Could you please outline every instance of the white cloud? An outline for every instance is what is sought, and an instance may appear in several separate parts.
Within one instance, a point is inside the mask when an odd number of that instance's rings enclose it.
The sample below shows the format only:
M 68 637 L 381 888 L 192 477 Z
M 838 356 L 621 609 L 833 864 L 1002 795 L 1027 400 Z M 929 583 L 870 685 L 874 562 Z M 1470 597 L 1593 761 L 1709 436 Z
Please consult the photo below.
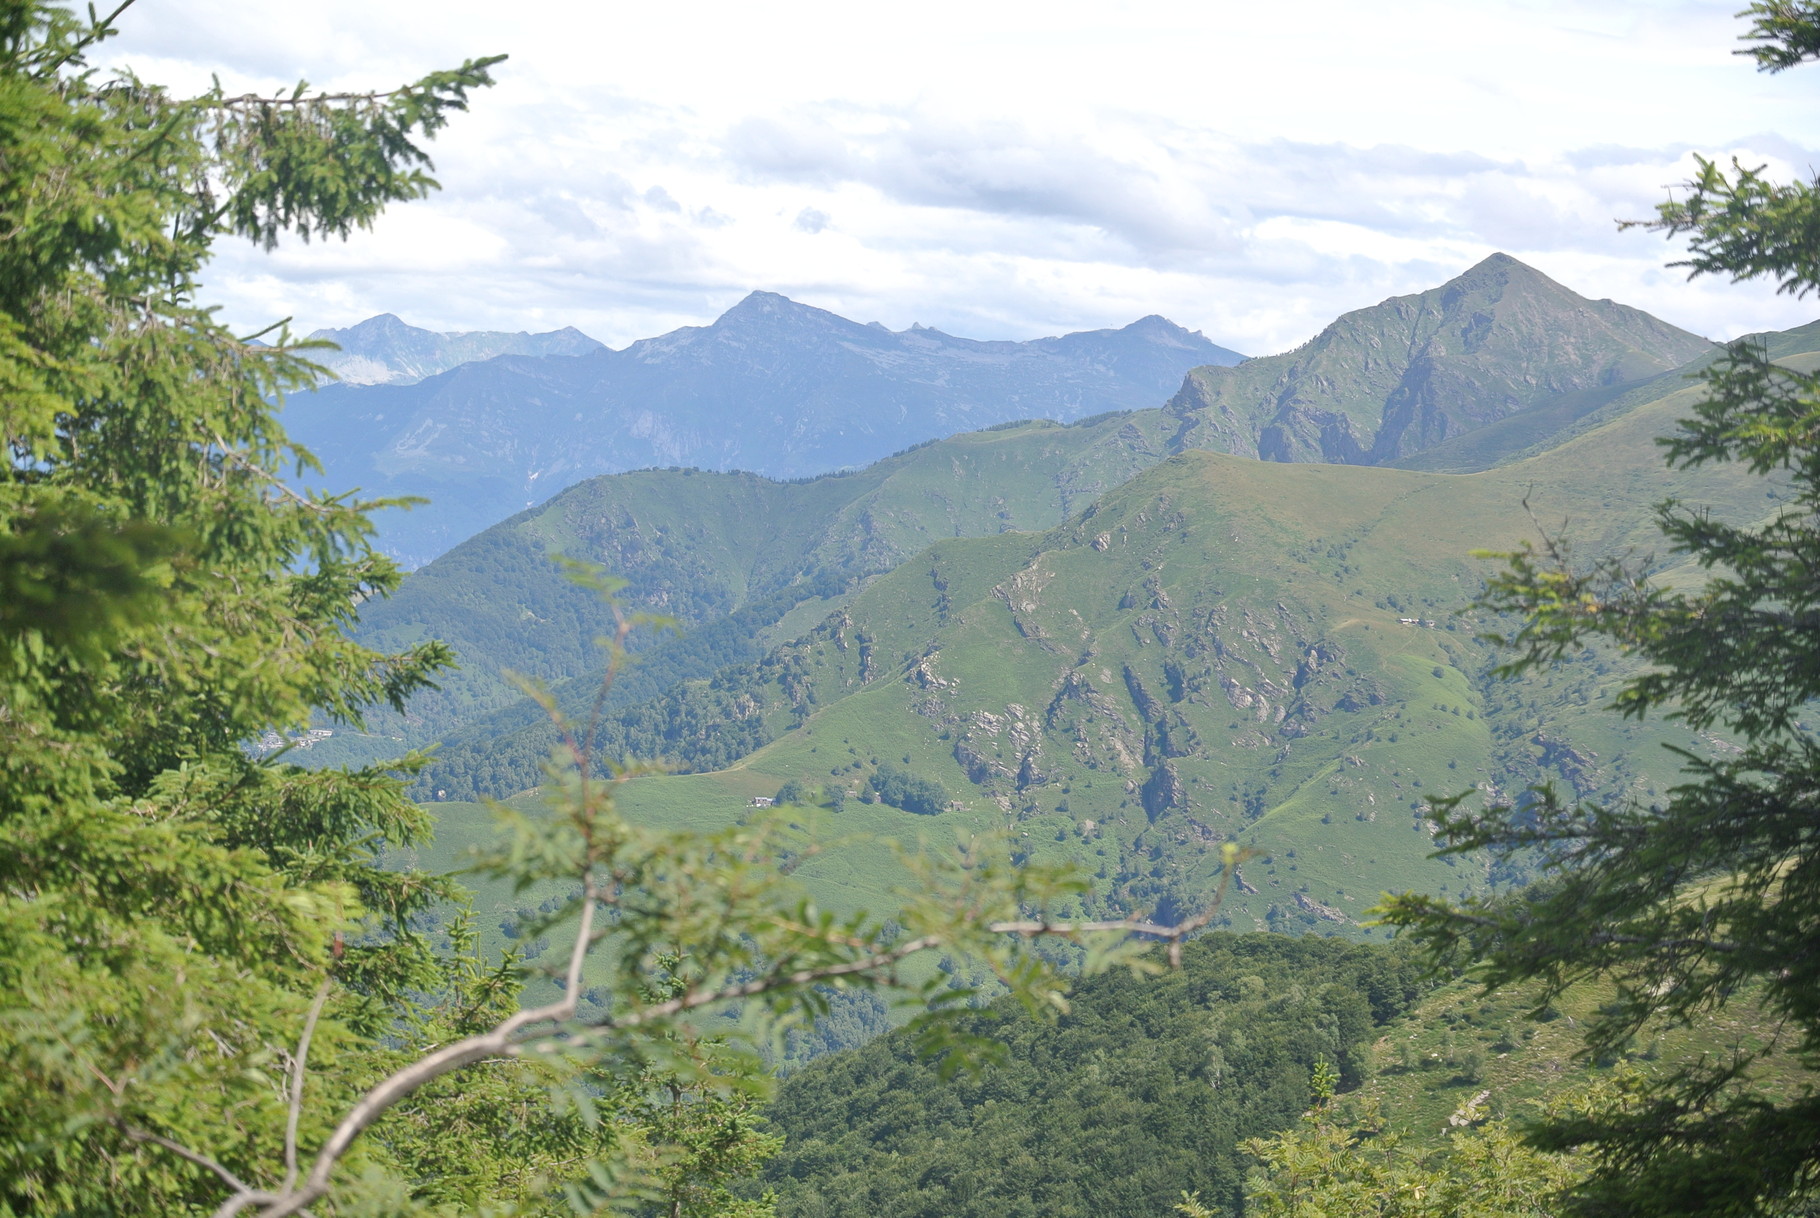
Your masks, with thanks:
M 148 0 L 128 13 L 115 53 L 151 79 L 197 89 L 218 69 L 229 88 L 276 89 L 304 76 L 328 88 L 392 82 L 477 54 L 511 51 L 499 81 L 432 146 L 444 192 L 397 210 L 347 244 L 223 250 L 209 281 L 230 316 L 249 327 L 291 313 L 308 329 L 388 311 L 439 329 L 579 327 L 613 344 L 707 320 L 755 287 L 779 291 L 857 318 L 991 337 L 1026 337 L 1162 313 L 1240 351 L 1264 353 L 1300 342 L 1339 312 L 1435 284 L 1491 250 L 1506 249 L 1589 296 L 1617 298 L 1709 335 L 1800 323 L 1814 311 L 1761 285 L 1689 284 L 1662 266 L 1674 249 L 1612 221 L 1645 215 L 1690 169 L 1694 149 L 1807 175 L 1817 160 L 1801 141 L 1820 121 L 1820 93 L 1802 72 L 1764 78 L 1731 54 L 1736 0 L 1304 1 L 1291 28 L 1278 9 L 1221 0 L 932 0 L 906 11 L 813 1 L 612 8 L 562 1 L 508 10 L 479 0 L 322 0 L 306 9 L 261 0 Z
M 812 234 L 816 234 L 825 230 L 831 222 L 831 217 L 825 212 L 812 207 L 804 207 L 797 215 L 793 226 L 800 231 Z

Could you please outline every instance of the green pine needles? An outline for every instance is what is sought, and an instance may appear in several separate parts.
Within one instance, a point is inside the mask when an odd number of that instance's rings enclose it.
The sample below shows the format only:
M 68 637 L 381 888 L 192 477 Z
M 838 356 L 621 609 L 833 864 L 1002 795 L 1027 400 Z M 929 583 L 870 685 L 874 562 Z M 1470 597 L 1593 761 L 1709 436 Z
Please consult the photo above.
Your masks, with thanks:
M 369 546 L 368 502 L 290 490 L 281 475 L 315 461 L 285 438 L 270 402 L 315 383 L 308 347 L 277 326 L 270 346 L 227 331 L 201 301 L 201 277 L 217 239 L 343 236 L 435 186 L 422 145 L 491 80 L 494 56 L 382 93 L 179 97 L 130 75 L 104 77 L 83 61 L 127 7 L 82 19 L 44 0 L 0 0 L 0 425 L 9 458 L 0 477 L 0 1159 L 0 1214 L 547 1213 L 625 1204 L 677 1215 L 769 1210 L 728 1190 L 776 1145 L 755 1127 L 755 1046 L 771 1027 L 824 1010 L 830 986 L 895 987 L 927 1008 L 919 1026 L 932 1048 L 970 1049 L 952 1017 L 967 995 L 905 961 L 936 949 L 976 956 L 1034 1011 L 1062 1008 L 1063 980 L 1022 943 L 1049 934 L 1083 940 L 1098 964 L 1127 959 L 1134 929 L 1179 942 L 1207 917 L 1175 927 L 1070 921 L 1085 884 L 1069 872 L 1012 866 L 987 842 L 923 864 L 917 898 L 891 921 L 818 912 L 790 880 L 788 862 L 815 847 L 786 821 L 759 820 L 707 838 L 634 827 L 614 809 L 615 773 L 597 773 L 601 702 L 572 724 L 553 703 L 552 808 L 506 818 L 504 844 L 481 865 L 521 887 L 559 879 L 570 892 L 533 931 L 571 945 L 559 975 L 530 977 L 518 959 L 481 960 L 454 881 L 384 863 L 388 850 L 422 841 L 430 821 L 404 794 L 423 757 L 351 771 L 308 771 L 246 747 L 265 733 L 402 705 L 452 659 L 440 642 L 384 655 L 349 640 L 355 607 L 397 587 L 398 570 Z M 617 658 L 634 623 L 622 618 L 608 651 Z
M 1438 948 L 1480 959 L 1487 986 L 1538 978 L 1544 1002 L 1578 980 L 1598 975 L 1617 983 L 1618 997 L 1586 1032 L 1593 1053 L 1619 1049 L 1653 1021 L 1683 1022 L 1726 1004 L 1750 1004 L 1778 1034 L 1775 1046 L 1810 1070 L 1820 1067 L 1820 743 L 1815 729 L 1820 666 L 1820 376 L 1773 362 L 1751 342 L 1738 342 L 1702 376 L 1707 396 L 1662 444 L 1674 469 L 1730 461 L 1763 477 L 1774 507 L 1766 519 L 1730 523 L 1670 501 L 1659 508 L 1659 527 L 1681 564 L 1662 578 L 1620 561 L 1583 566 L 1560 540 L 1508 556 L 1509 567 L 1491 583 L 1485 605 L 1520 616 L 1510 673 L 1547 665 L 1588 644 L 1615 645 L 1649 664 L 1616 698 L 1624 715 L 1670 714 L 1717 743 L 1708 754 L 1682 753 L 1684 780 L 1657 806 L 1572 804 L 1546 790 L 1524 807 L 1471 808 L 1457 800 L 1440 808 L 1447 850 L 1539 855 L 1549 861 L 1545 880 L 1513 900 L 1448 903 L 1410 894 L 1387 902 L 1385 918 Z M 1812 1197 L 1820 1178 L 1820 1095 L 1759 1085 L 1756 1053 L 1715 1051 L 1707 1060 L 1652 1080 L 1635 1103 L 1610 1112 L 1551 1120 L 1535 1136 L 1544 1148 L 1586 1148 L 1595 1165 L 1573 1194 L 1584 1213 L 1775 1214 Z M 1771 184 L 1756 170 L 1702 163 L 1684 198 L 1664 204 L 1648 227 L 1689 238 L 1691 273 L 1775 277 L 1781 290 L 1802 296 L 1820 286 L 1820 194 L 1811 183 Z M 1805 3 L 1752 4 L 1751 54 L 1772 72 L 1812 58 L 1820 44 L 1820 12 Z

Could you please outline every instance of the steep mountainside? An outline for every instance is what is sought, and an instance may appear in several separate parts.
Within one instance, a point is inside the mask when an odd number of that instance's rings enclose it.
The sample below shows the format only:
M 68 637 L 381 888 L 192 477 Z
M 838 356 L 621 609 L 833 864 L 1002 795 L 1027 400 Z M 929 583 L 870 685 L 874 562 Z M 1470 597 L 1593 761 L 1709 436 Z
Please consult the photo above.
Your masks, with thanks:
M 1280 461 L 1385 464 L 1410 456 L 1561 395 L 1606 390 L 1659 375 L 1712 352 L 1714 344 L 1624 305 L 1585 299 L 1505 254 L 1495 254 L 1442 287 L 1343 315 L 1302 348 L 1228 369 L 1197 369 L 1165 409 L 1177 421 L 1176 448 L 1200 447 Z
M 932 438 L 1029 417 L 1071 421 L 1107 411 L 1154 407 L 1169 397 L 1190 367 L 1236 363 L 1239 356 L 1157 317 L 1122 328 L 1025 342 L 978 342 L 919 327 L 898 334 L 757 291 L 712 324 L 574 358 L 504 357 L 462 366 L 414 385 L 330 386 L 289 400 L 282 419 L 290 433 L 325 460 L 330 486 L 358 484 L 371 493 L 428 495 L 432 507 L 381 521 L 383 544 L 410 563 L 424 562 L 463 538 L 588 476 L 646 467 L 690 466 L 794 478 L 859 466 Z
M 1671 372 L 1639 382 L 1628 382 L 1565 394 L 1526 408 L 1497 421 L 1392 463 L 1397 467 L 1442 472 L 1473 472 L 1533 456 L 1611 421 L 1630 410 L 1676 391 L 1722 352 L 1716 349 Z M 1770 357 L 1808 366 L 1820 344 L 1820 321 L 1785 331 L 1746 335 L 1743 339 L 1760 345 Z
M 939 785 L 959 805 L 937 835 L 1005 827 L 1029 854 L 1073 857 L 1097 875 L 1104 908 L 1180 910 L 1205 897 L 1221 842 L 1235 837 L 1266 853 L 1228 907 L 1235 925 L 1349 929 L 1382 888 L 1479 887 L 1494 879 L 1482 862 L 1430 860 L 1420 809 L 1429 797 L 1477 786 L 1509 796 L 1546 779 L 1592 797 L 1651 796 L 1671 778 L 1674 762 L 1655 742 L 1722 748 L 1660 723 L 1619 722 L 1601 708 L 1625 670 L 1621 658 L 1590 653 L 1546 676 L 1515 683 L 1494 678 L 1498 652 L 1475 636 L 1488 624 L 1456 616 L 1486 569 L 1471 550 L 1511 547 L 1534 532 L 1524 500 L 1546 521 L 1569 517 L 1584 554 L 1649 548 L 1651 503 L 1670 493 L 1746 520 L 1764 511 L 1764 486 L 1723 467 L 1667 476 L 1652 440 L 1687 410 L 1695 389 L 1680 389 L 1540 457 L 1488 473 L 1460 477 L 1354 467 L 1275 464 L 1198 451 L 1172 458 L 1104 496 L 1090 512 L 1048 532 L 941 541 L 873 580 L 799 640 L 628 709 L 608 725 L 609 755 L 664 756 L 706 772 L 635 781 L 624 790 L 626 805 L 649 815 L 732 819 L 748 797 L 797 781 L 827 804 L 864 796 L 884 767 L 903 769 Z M 507 793 L 533 784 L 549 740 L 527 719 L 514 731 L 454 742 L 430 773 L 429 794 Z M 864 874 L 868 901 L 890 887 L 878 863 L 842 865 L 838 848 L 824 861 L 830 906 Z M 913 836 L 931 821 L 900 811 L 896 833 Z
M 626 783 L 619 797 L 631 816 L 705 831 L 739 821 L 751 799 L 791 784 L 823 809 L 792 808 L 791 820 L 818 825 L 826 845 L 795 872 L 825 910 L 889 909 L 910 877 L 889 844 L 1005 830 L 1017 856 L 1076 860 L 1094 877 L 1092 909 L 1177 911 L 1206 899 L 1221 842 L 1235 837 L 1257 850 L 1223 915 L 1234 926 L 1365 935 L 1357 918 L 1382 889 L 1461 890 L 1516 877 L 1476 859 L 1432 860 L 1421 814 L 1426 799 L 1475 787 L 1519 799 L 1527 785 L 1546 780 L 1585 796 L 1650 798 L 1675 777 L 1662 742 L 1723 751 L 1722 736 L 1691 737 L 1670 723 L 1619 721 L 1602 708 L 1625 671 L 1623 657 L 1592 653 L 1521 683 L 1496 679 L 1501 654 L 1476 636 L 1490 624 L 1459 615 L 1488 567 L 1471 550 L 1508 548 L 1565 518 L 1583 556 L 1656 547 L 1649 506 L 1666 495 L 1709 505 L 1723 518 L 1751 521 L 1773 509 L 1777 488 L 1725 467 L 1665 472 L 1655 440 L 1689 412 L 1699 389 L 1668 379 L 1665 397 L 1579 418 L 1566 441 L 1492 471 L 1462 477 L 1376 468 L 1270 463 L 1198 451 L 1177 456 L 1101 496 L 1093 510 L 1047 531 L 940 540 L 846 594 L 805 596 L 787 613 L 750 599 L 732 617 L 695 631 L 694 679 L 678 659 L 647 652 L 653 679 L 608 715 L 602 750 L 612 757 L 669 757 L 682 772 Z M 901 526 L 968 483 L 1020 468 L 1018 448 L 1041 441 L 1067 469 L 1147 417 L 1142 413 L 1078 428 L 1014 428 L 929 446 L 905 457 L 895 505 L 870 516 Z M 426 776 L 425 796 L 455 800 L 531 787 L 551 739 L 534 708 L 518 707 L 451 737 Z M 490 830 L 484 807 L 434 803 L 449 857 Z M 1817 360 L 1813 332 L 1768 336 L 1769 349 L 1798 363 Z M 993 460 L 962 475 L 952 447 L 976 444 Z M 1143 465 L 1154 451 L 1126 438 L 1123 458 Z
M 443 738 L 463 752 L 527 722 L 521 711 L 498 722 L 487 717 L 513 700 L 513 688 L 497 675 L 505 668 L 556 682 L 590 670 L 591 640 L 605 625 L 596 601 L 570 586 L 547 556 L 560 552 L 597 561 L 631 581 L 627 596 L 638 607 L 675 615 L 692 630 L 738 608 L 741 618 L 716 626 L 713 646 L 691 650 L 695 658 L 677 668 L 667 659 L 626 686 L 643 697 L 659 671 L 673 679 L 707 675 L 701 663 L 747 662 L 808 623 L 816 605 L 830 606 L 855 580 L 877 575 L 937 539 L 1052 527 L 1167 455 L 1176 418 L 1153 410 L 1089 419 L 1065 429 L 1051 424 L 1008 425 L 923 446 L 851 473 L 784 485 L 751 475 L 649 470 L 591 480 L 466 542 L 413 578 L 393 601 L 368 609 L 363 636 L 382 646 L 434 635 L 455 643 L 466 667 L 439 693 L 420 698 L 411 723 L 390 723 L 376 749 Z M 1564 393 L 1396 463 L 1401 467 L 1467 473 L 1540 452 L 1678 391 L 1715 348 L 1702 343 L 1703 354 L 1687 366 L 1649 379 Z M 1760 337 L 1781 357 L 1813 348 L 1820 325 Z M 1045 341 L 1081 345 L 1105 343 L 1105 333 Z M 344 758 L 339 744 L 323 756 Z M 1545 381 L 1545 368 L 1525 375 Z
M 500 355 L 571 356 L 605 349 L 603 345 L 571 327 L 539 334 L 479 331 L 469 332 L 436 332 L 410 326 L 392 314 L 382 314 L 344 329 L 319 329 L 307 337 L 337 343 L 339 351 L 319 353 L 315 360 L 334 371 L 342 385 L 412 384 L 465 363 L 490 359 Z
M 1273 465 L 1208 453 L 1188 453 L 1137 477 L 1081 519 L 1046 534 L 944 542 L 878 580 L 809 636 L 771 656 L 742 682 L 708 683 L 694 694 L 712 709 L 692 714 L 687 687 L 669 694 L 679 707 L 658 717 L 683 752 L 732 731 L 759 747 L 728 774 L 640 780 L 626 797 L 717 802 L 726 783 L 762 790 L 790 780 L 858 795 L 884 760 L 936 781 L 961 801 L 961 827 L 1009 826 L 1033 852 L 1072 855 L 1101 876 L 1109 907 L 1181 910 L 1206 894 L 1221 842 L 1236 837 L 1270 854 L 1230 906 L 1238 925 L 1349 926 L 1382 888 L 1484 885 L 1484 864 L 1432 862 L 1420 810 L 1428 797 L 1477 785 L 1513 796 L 1547 778 L 1594 797 L 1660 791 L 1672 767 L 1652 740 L 1697 743 L 1658 724 L 1619 723 L 1601 709 L 1623 668 L 1615 657 L 1590 654 L 1546 678 L 1508 684 L 1491 676 L 1498 657 L 1454 611 L 1470 596 L 1484 567 L 1467 556 L 1475 546 L 1509 547 L 1533 530 L 1519 505 L 1526 494 L 1542 513 L 1593 522 L 1576 530 L 1590 553 L 1647 542 L 1646 505 L 1664 490 L 1645 431 L 1637 459 L 1583 453 L 1591 489 L 1563 485 L 1547 463 L 1465 478 L 1331 467 Z M 1735 514 L 1752 511 L 1762 492 L 1719 470 L 1681 482 L 1683 492 Z
M 1050 528 L 1162 458 L 1162 437 L 1137 425 L 1160 418 L 1152 413 L 1075 424 L 1031 423 L 966 434 L 916 448 L 852 473 L 782 484 L 753 474 L 650 470 L 592 479 L 473 537 L 412 575 L 394 597 L 365 607 L 358 636 L 372 646 L 395 649 L 432 636 L 453 644 L 464 667 L 413 701 L 410 721 L 378 716 L 373 746 L 349 754 L 347 735 L 312 752 L 323 763 L 388 754 L 402 744 L 426 743 L 519 698 L 504 670 L 552 682 L 592 671 L 598 658 L 592 640 L 611 627 L 599 599 L 571 583 L 550 557 L 557 552 L 599 563 L 629 583 L 622 596 L 631 607 L 675 617 L 687 633 L 682 641 L 660 641 L 645 667 L 674 679 L 707 675 L 722 664 L 749 660 L 811 626 L 862 579 L 881 574 L 938 539 Z M 696 648 L 703 627 L 737 611 L 741 618 L 715 626 L 712 647 Z M 484 738 L 502 729 L 484 720 L 469 733 Z M 628 689 L 648 689 L 647 674 L 634 670 Z M 672 665 L 684 651 L 695 657 L 678 669 Z

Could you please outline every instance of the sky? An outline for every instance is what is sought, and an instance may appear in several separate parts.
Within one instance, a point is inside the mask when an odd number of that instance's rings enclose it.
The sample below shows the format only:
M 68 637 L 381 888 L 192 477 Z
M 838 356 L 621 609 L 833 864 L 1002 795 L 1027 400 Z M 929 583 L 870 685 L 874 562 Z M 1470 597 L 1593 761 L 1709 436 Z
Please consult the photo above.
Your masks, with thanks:
M 201 90 L 215 73 L 231 91 L 389 86 L 480 55 L 509 54 L 496 79 L 429 147 L 442 191 L 394 209 L 347 243 L 223 244 L 206 280 L 209 299 L 249 330 L 287 316 L 306 332 L 389 312 L 432 330 L 548 330 L 570 324 L 612 346 L 711 320 L 755 288 L 898 330 L 917 322 L 969 337 L 1019 339 L 1127 323 L 1155 312 L 1247 355 L 1273 354 L 1305 341 L 1342 312 L 1438 285 L 1495 250 L 1510 253 L 1588 297 L 1617 299 L 1714 339 L 1813 321 L 1820 304 L 1664 267 L 1678 252 L 1658 234 L 1617 230 L 1616 219 L 1644 217 L 1693 171 L 1695 153 L 1811 179 L 1820 152 L 1820 65 L 1769 76 L 1735 54 L 1742 0 L 1300 0 L 1296 3 L 938 0 L 893 6 L 795 0 L 663 4 L 560 0 L 138 0 L 99 60 L 182 90 Z

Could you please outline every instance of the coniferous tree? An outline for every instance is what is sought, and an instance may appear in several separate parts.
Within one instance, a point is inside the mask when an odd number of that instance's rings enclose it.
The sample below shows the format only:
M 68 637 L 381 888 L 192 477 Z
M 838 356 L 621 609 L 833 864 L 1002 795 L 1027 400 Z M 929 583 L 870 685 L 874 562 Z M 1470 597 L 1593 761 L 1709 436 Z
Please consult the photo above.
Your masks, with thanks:
M 1213 910 L 1175 925 L 1061 920 L 1090 886 L 1067 870 L 1008 866 L 1002 848 L 977 840 L 955 856 L 910 858 L 916 887 L 892 919 L 817 911 L 787 874 L 807 848 L 786 818 L 753 820 L 716 834 L 648 829 L 621 818 L 599 766 L 604 693 L 575 725 L 548 700 L 555 738 L 548 810 L 505 814 L 504 841 L 484 866 L 521 887 L 561 880 L 571 892 L 527 931 L 570 944 L 550 1002 L 524 1007 L 520 961 L 479 961 L 470 924 L 458 920 L 442 953 L 419 928 L 453 884 L 380 864 L 383 847 L 421 839 L 429 820 L 402 792 L 419 759 L 353 772 L 307 772 L 248 744 L 328 715 L 355 723 L 373 705 L 399 706 L 450 659 L 439 643 L 388 656 L 354 645 L 343 632 L 360 604 L 396 586 L 397 570 L 368 546 L 367 503 L 291 491 L 282 476 L 311 458 L 287 442 L 270 400 L 315 382 L 305 346 L 232 334 L 199 299 L 201 275 L 217 239 L 342 236 L 434 186 L 420 145 L 489 80 L 487 58 L 383 94 L 176 97 L 129 74 L 99 77 L 83 61 L 127 6 L 84 21 L 47 0 L 0 0 L 0 420 L 8 456 L 0 488 L 0 1215 L 391 1212 L 485 1205 L 534 1212 L 652 1199 L 653 1180 L 683 1212 L 731 1204 L 727 1183 L 771 1146 L 725 1084 L 740 1055 L 698 1052 L 704 1020 L 782 1021 L 827 1011 L 833 987 L 901 988 L 927 1005 L 918 1028 L 931 1049 L 967 1049 L 966 991 L 899 971 L 909 956 L 942 950 L 977 958 L 1033 1011 L 1062 1009 L 1065 984 L 1023 940 L 1059 934 L 1086 941 L 1090 965 L 1129 959 L 1131 931 L 1166 939 L 1174 950 Z M 621 620 L 608 652 L 616 664 L 633 623 Z M 654 1084 L 674 1101 L 661 1114 L 646 1101 Z
M 1545 1000 L 1586 976 L 1615 981 L 1619 997 L 1587 1032 L 1593 1052 L 1617 1050 L 1651 1019 L 1680 1020 L 1728 1003 L 1750 1003 L 1781 1028 L 1780 1046 L 1809 1070 L 1820 1069 L 1820 661 L 1820 376 L 1771 362 L 1761 347 L 1741 340 L 1702 375 L 1707 397 L 1663 444 L 1672 467 L 1734 461 L 1762 477 L 1773 510 L 1764 521 L 1727 522 L 1672 501 L 1659 508 L 1659 524 L 1674 553 L 1706 578 L 1660 580 L 1623 561 L 1583 566 L 1560 540 L 1510 556 L 1508 569 L 1491 583 L 1486 605 L 1522 616 L 1511 673 L 1542 667 L 1587 644 L 1610 643 L 1646 661 L 1646 672 L 1624 686 L 1615 707 L 1626 715 L 1669 714 L 1720 745 L 1709 754 L 1684 753 L 1684 779 L 1659 806 L 1574 806 L 1547 792 L 1526 806 L 1474 810 L 1459 801 L 1440 809 L 1448 850 L 1542 857 L 1546 878 L 1514 901 L 1449 903 L 1408 895 L 1387 902 L 1385 917 L 1439 947 L 1482 959 L 1489 985 L 1541 978 Z M 1635 1105 L 1611 1113 L 1550 1121 L 1537 1135 L 1545 1146 L 1589 1148 L 1596 1168 L 1575 1193 L 1586 1213 L 1772 1213 L 1820 1184 L 1820 1100 L 1811 1083 L 1794 1094 L 1767 1092 L 1754 1082 L 1751 1055 L 1716 1052 L 1703 1062 L 1662 1074 Z M 1702 161 L 1683 198 L 1664 203 L 1649 227 L 1689 239 L 1691 274 L 1771 279 L 1798 297 L 1820 288 L 1820 185 L 1771 182 L 1760 169 Z M 1747 53 L 1766 71 L 1782 71 L 1820 55 L 1820 4 L 1781 0 L 1751 5 Z
M 378 847 L 422 835 L 427 820 L 402 794 L 404 769 L 312 774 L 246 749 L 263 732 L 295 730 L 323 711 L 358 721 L 363 708 L 401 701 L 448 659 L 439 644 L 388 657 L 351 644 L 341 632 L 359 602 L 396 584 L 393 564 L 372 552 L 360 503 L 292 493 L 280 476 L 308 456 L 287 444 L 267 398 L 314 383 L 314 370 L 280 330 L 269 347 L 230 332 L 197 300 L 199 279 L 216 239 L 345 236 L 392 202 L 433 188 L 418 141 L 440 129 L 496 61 L 478 60 L 386 94 L 176 97 L 131 75 L 100 78 L 83 61 L 125 7 L 87 21 L 42 0 L 3 0 L 0 9 L 0 418 L 8 459 L 0 475 L 0 1062 L 0 1213 L 177 1213 L 220 1193 L 218 1175 L 279 1151 L 285 1097 L 266 1081 L 330 972 L 338 985 L 316 1047 L 327 1092 L 351 1085 L 332 1065 L 356 1038 L 385 1028 L 404 995 L 432 981 L 438 967 L 409 920 L 450 891 L 445 881 L 376 865 Z M 189 1160 L 156 1143 L 182 1140 Z

